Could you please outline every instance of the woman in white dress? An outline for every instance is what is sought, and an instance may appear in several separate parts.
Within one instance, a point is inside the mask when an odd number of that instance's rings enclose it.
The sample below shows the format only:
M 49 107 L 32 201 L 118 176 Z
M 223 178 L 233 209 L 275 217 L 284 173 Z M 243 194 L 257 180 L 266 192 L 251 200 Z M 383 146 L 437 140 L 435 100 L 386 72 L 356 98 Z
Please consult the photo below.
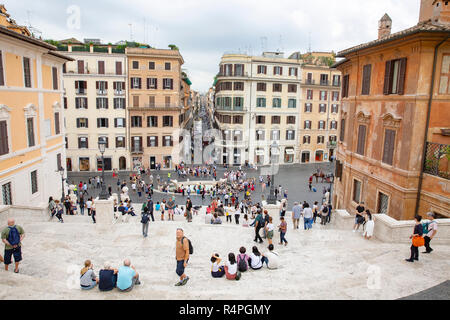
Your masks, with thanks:
M 372 237 L 374 229 L 374 222 L 372 218 L 372 216 L 369 210 L 366 210 L 366 218 L 365 229 L 363 234 L 364 238 L 369 240 Z

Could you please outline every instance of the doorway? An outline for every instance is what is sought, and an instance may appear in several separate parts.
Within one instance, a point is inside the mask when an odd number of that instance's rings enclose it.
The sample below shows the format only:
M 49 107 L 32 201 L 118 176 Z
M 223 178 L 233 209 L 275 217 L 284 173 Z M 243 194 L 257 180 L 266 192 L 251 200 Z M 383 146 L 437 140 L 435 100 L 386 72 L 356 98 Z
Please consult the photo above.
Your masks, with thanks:
M 152 170 L 156 169 L 156 157 L 152 156 L 150 158 L 150 169 Z

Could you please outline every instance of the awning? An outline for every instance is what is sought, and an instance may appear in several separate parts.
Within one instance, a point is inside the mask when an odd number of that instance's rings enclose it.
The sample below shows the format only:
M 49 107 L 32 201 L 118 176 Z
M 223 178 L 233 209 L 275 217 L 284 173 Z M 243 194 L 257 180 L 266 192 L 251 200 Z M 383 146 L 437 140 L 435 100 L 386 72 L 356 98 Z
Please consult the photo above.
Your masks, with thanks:
M 295 154 L 294 153 L 294 149 L 285 149 L 285 153 L 291 155 Z
M 222 156 L 228 156 L 228 153 L 223 153 Z
M 258 155 L 264 155 L 264 150 L 255 150 L 255 154 Z

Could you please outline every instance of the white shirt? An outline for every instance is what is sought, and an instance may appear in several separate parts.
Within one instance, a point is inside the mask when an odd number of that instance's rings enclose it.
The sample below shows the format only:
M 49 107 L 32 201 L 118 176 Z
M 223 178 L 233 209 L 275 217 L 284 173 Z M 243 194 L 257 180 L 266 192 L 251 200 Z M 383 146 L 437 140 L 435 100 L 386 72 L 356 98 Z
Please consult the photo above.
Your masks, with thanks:
M 256 256 L 252 251 L 249 256 L 251 259 L 251 267 L 256 269 L 262 267 L 261 256 Z
M 303 211 L 304 218 L 311 218 L 313 217 L 313 213 L 311 208 L 307 207 L 309 208 L 305 208 Z
M 273 251 L 268 251 L 265 255 L 268 259 L 268 268 L 271 269 L 277 269 L 279 265 L 279 258 L 277 253 Z
M 92 207 L 92 201 L 88 200 L 86 203 L 86 206 L 88 209 Z
M 211 214 L 206 214 L 205 221 L 206 224 L 211 224 L 214 219 L 213 215 Z
M 232 275 L 236 274 L 237 270 L 237 263 L 234 263 L 232 266 L 228 260 L 226 264 L 226 265 L 228 268 L 228 273 Z
M 215 263 L 212 263 L 212 272 L 216 272 L 219 271 L 219 266 L 217 262 L 213 262 Z
M 274 230 L 274 225 L 272 223 L 268 223 L 266 227 L 267 227 L 267 231 L 269 232 Z
M 433 220 L 432 222 L 431 220 L 428 226 L 428 231 L 427 236 L 430 237 L 437 231 L 438 227 L 437 222 Z

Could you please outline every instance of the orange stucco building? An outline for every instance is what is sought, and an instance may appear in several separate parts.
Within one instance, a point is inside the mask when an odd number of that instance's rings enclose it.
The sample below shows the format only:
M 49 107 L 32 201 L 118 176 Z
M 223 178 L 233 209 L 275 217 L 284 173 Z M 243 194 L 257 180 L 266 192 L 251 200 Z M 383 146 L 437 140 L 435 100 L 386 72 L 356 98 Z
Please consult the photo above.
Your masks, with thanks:
M 0 6 L 0 184 L 1 192 L 0 205 L 20 205 L 37 206 L 47 203 L 49 195 L 59 199 L 61 195 L 61 177 L 58 170 L 65 161 L 64 138 L 64 118 L 62 104 L 63 85 L 62 80 L 62 64 L 71 59 L 55 52 L 55 47 L 32 37 L 26 28 L 15 24 L 14 20 L 9 17 L 4 6 Z
M 365 207 L 375 213 L 385 213 L 397 219 L 411 219 L 416 214 L 424 215 L 428 210 L 442 216 L 450 217 L 450 177 L 449 173 L 450 145 L 450 25 L 450 5 L 448 1 L 422 0 L 419 24 L 410 28 L 391 35 L 392 20 L 386 15 L 379 21 L 379 39 L 338 52 L 338 57 L 345 58 L 335 65 L 342 73 L 342 107 L 340 113 L 340 137 L 338 143 L 335 190 L 332 198 L 334 207 L 354 213 L 358 202 L 365 202 Z

